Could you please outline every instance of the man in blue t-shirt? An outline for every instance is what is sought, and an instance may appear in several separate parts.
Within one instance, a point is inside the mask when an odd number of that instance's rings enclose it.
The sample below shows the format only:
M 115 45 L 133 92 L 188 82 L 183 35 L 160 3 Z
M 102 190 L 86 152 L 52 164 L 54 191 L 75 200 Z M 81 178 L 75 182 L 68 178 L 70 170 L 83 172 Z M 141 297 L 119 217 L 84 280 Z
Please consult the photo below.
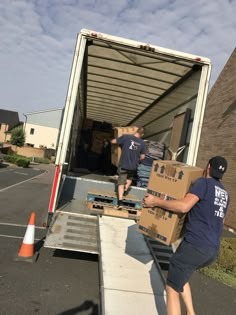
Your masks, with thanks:
M 139 161 L 145 158 L 145 144 L 142 138 L 144 135 L 144 128 L 140 127 L 133 135 L 123 135 L 115 139 L 111 140 L 111 143 L 117 144 L 121 147 L 122 151 L 119 163 L 118 172 L 118 203 L 116 208 L 119 210 L 122 209 L 122 202 L 124 194 L 127 194 L 129 188 L 138 166 Z
M 151 207 L 158 206 L 177 213 L 188 213 L 188 219 L 185 227 L 186 229 L 184 238 L 174 254 L 171 258 L 168 272 L 166 289 L 167 295 L 167 307 L 168 315 L 181 315 L 181 310 L 179 296 L 180 292 L 184 301 L 188 315 L 195 315 L 189 283 L 189 279 L 195 270 L 206 266 L 215 261 L 219 252 L 220 242 L 220 238 L 223 228 L 224 220 L 229 203 L 229 196 L 222 183 L 221 180 L 227 168 L 227 162 L 222 156 L 215 156 L 209 160 L 205 173 L 205 177 L 202 177 L 195 181 L 186 195 L 183 199 L 171 200 L 163 200 L 157 197 L 147 194 L 144 199 L 143 204 L 146 207 Z

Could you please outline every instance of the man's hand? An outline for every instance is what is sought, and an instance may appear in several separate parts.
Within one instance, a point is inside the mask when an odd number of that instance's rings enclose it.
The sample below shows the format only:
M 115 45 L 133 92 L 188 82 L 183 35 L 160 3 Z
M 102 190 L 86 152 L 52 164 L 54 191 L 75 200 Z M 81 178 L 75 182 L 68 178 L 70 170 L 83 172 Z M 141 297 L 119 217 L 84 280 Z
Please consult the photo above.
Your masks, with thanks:
M 112 144 L 117 144 L 117 139 L 115 138 L 110 141 Z
M 160 198 L 156 196 L 154 196 L 150 194 L 146 193 L 144 198 L 143 201 L 143 207 L 150 207 L 161 206 L 162 200 L 165 199 L 165 195 L 163 193 L 160 197 Z
M 157 206 L 171 211 L 181 213 L 185 213 L 189 212 L 194 205 L 199 201 L 199 197 L 193 194 L 189 193 L 187 193 L 187 194 L 184 198 L 180 199 L 170 200 L 165 200 L 165 195 L 163 194 L 162 193 L 160 198 L 149 194 L 146 194 L 143 200 L 143 206 L 146 207 L 153 207 Z

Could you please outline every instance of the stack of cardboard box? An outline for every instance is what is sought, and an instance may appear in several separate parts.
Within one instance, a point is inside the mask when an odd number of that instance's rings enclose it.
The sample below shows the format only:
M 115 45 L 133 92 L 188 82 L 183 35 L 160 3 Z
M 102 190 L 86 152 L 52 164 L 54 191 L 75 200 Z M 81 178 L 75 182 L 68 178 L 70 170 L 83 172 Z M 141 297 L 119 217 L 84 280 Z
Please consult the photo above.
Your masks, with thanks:
M 91 151 L 97 153 L 101 155 L 104 144 L 104 140 L 110 140 L 114 137 L 113 136 L 112 132 L 110 132 L 99 130 L 93 130 L 92 135 L 92 142 Z
M 117 138 L 125 134 L 133 134 L 137 131 L 138 127 L 134 126 L 129 126 L 127 127 L 114 127 L 114 138 Z M 121 154 L 121 148 L 116 144 L 112 144 L 111 153 L 111 158 L 112 164 L 118 167 Z
M 157 196 L 159 196 L 163 193 L 166 194 L 166 199 L 179 199 L 184 197 L 188 191 L 192 182 L 203 175 L 203 169 L 175 161 L 168 161 L 158 160 L 153 162 L 151 173 L 148 184 L 147 193 Z M 181 213 L 179 214 L 156 207 L 154 208 L 143 208 L 141 214 L 138 228 L 139 232 L 149 236 L 167 245 L 173 243 L 181 237 L 182 235 L 186 214 Z

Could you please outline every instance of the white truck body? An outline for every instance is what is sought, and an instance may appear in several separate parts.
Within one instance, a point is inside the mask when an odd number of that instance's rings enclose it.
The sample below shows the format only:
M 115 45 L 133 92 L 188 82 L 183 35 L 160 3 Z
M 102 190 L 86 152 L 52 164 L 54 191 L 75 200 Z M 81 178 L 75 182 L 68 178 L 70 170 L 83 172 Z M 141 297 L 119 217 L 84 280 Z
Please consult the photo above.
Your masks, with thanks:
M 67 94 L 57 150 L 55 175 L 48 212 L 50 225 L 45 243 L 46 247 L 89 252 L 101 255 L 102 266 L 111 255 L 116 255 L 116 249 L 109 244 L 108 248 L 104 248 L 107 242 L 100 244 L 100 238 L 109 233 L 110 223 L 96 225 L 97 218 L 86 213 L 86 196 L 89 190 L 97 188 L 114 191 L 114 180 L 94 174 L 82 175 L 77 171 L 79 167 L 77 163 L 78 145 L 83 122 L 87 117 L 96 121 L 105 121 L 117 126 L 143 126 L 145 130 L 145 139 L 164 142 L 167 149 L 169 145 L 175 117 L 189 110 L 191 114 L 186 129 L 185 148 L 182 161 L 191 165 L 195 165 L 197 156 L 211 69 L 210 59 L 190 54 L 109 35 L 83 29 L 78 35 Z M 131 192 L 141 199 L 145 193 L 145 189 L 132 186 Z M 108 292 L 103 288 L 111 300 L 111 295 L 117 290 L 122 294 L 122 285 L 119 281 L 118 287 L 114 287 Z M 150 289 L 147 284 L 147 291 L 143 292 L 137 284 L 137 293 L 150 294 Z M 119 219 L 119 224 L 123 225 L 123 229 L 127 229 L 127 223 L 125 219 Z M 154 296 L 159 294 L 161 289 L 164 297 L 163 282 L 161 288 L 153 291 Z M 103 278 L 109 283 L 110 275 L 103 274 L 103 266 L 101 267 Z M 114 303 L 125 301 L 125 295 L 119 300 L 114 295 Z M 136 266 L 137 276 L 142 277 L 143 271 Z M 114 233 L 118 235 L 121 228 L 114 226 Z M 108 311 L 103 305 L 103 313 L 116 314 Z M 145 313 L 145 309 L 141 309 L 139 304 L 139 312 L 134 314 Z M 79 228 L 75 234 L 75 226 L 79 222 Z M 156 309 L 148 314 L 159 314 Z M 108 306 L 112 307 L 112 303 L 103 302 Z M 141 234 L 138 241 L 142 238 L 145 244 L 144 238 Z M 142 244 L 143 249 L 146 255 L 145 249 L 146 245 Z

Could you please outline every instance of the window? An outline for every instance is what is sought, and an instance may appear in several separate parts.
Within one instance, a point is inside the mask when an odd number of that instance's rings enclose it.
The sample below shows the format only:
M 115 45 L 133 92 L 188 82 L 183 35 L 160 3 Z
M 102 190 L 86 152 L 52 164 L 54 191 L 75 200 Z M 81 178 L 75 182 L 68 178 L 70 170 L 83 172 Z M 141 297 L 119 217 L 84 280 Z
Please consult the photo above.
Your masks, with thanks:
M 30 135 L 34 135 L 34 133 L 35 129 L 33 128 L 31 128 L 30 131 Z

